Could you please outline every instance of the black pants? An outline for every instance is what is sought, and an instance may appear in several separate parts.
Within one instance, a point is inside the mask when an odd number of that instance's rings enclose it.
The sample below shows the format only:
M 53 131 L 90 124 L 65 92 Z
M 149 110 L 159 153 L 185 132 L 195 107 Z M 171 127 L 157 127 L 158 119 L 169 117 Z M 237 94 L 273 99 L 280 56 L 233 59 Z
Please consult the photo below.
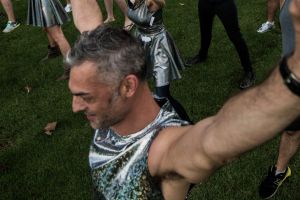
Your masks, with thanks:
M 200 24 L 201 42 L 201 48 L 199 54 L 203 56 L 207 56 L 212 37 L 212 31 L 213 19 L 215 15 L 217 15 L 225 28 L 227 35 L 234 45 L 238 53 L 240 60 L 245 72 L 252 72 L 252 69 L 247 46 L 243 38 L 239 27 L 237 9 L 234 0 L 224 0 L 220 1 L 212 0 L 199 0 L 198 5 L 198 15 Z
M 155 94 L 159 97 L 163 97 L 168 99 L 170 103 L 173 107 L 181 119 L 187 121 L 191 124 L 193 124 L 193 123 L 186 112 L 183 106 L 175 99 L 171 96 L 170 91 L 170 85 L 166 85 L 166 86 L 159 87 L 155 87 Z

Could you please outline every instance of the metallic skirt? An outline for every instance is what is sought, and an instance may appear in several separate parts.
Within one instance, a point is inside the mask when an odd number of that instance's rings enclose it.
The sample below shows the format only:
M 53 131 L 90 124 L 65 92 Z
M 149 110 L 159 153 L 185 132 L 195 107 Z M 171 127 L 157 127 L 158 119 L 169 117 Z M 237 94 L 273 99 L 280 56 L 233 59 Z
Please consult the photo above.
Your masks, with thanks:
M 28 7 L 27 24 L 40 27 L 50 27 L 56 25 L 61 25 L 67 21 L 69 20 L 69 18 L 62 5 L 59 0 L 28 0 Z
M 174 41 L 169 33 L 165 29 L 163 25 L 156 28 L 160 29 L 149 33 L 142 29 L 137 28 L 135 35 L 143 44 L 146 52 L 146 61 L 148 69 L 148 74 L 153 76 L 155 80 L 155 86 L 160 87 L 165 86 L 170 84 L 170 81 L 181 78 L 181 75 L 179 71 L 185 68 L 178 49 L 175 45 Z

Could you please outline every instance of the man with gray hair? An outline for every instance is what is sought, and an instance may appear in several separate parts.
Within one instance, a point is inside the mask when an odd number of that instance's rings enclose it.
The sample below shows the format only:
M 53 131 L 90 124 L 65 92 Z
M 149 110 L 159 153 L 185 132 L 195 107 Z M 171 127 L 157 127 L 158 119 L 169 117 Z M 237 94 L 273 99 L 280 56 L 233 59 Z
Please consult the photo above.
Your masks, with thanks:
M 283 59 L 266 81 L 229 99 L 216 115 L 200 121 L 194 125 L 190 125 L 185 121 L 181 120 L 167 100 L 163 102 L 157 102 L 153 97 L 145 78 L 146 72 L 143 49 L 135 39 L 126 31 L 103 26 L 82 34 L 69 53 L 66 59 L 69 75 L 69 88 L 73 96 L 72 107 L 74 112 L 84 112 L 91 125 L 96 131 L 90 149 L 89 159 L 96 199 L 152 199 L 181 200 L 185 198 L 191 184 L 196 184 L 205 180 L 219 168 L 243 153 L 271 139 L 299 115 L 300 111 L 300 78 L 300 0 L 293 0 L 291 7 L 296 33 L 296 44 L 294 54 Z

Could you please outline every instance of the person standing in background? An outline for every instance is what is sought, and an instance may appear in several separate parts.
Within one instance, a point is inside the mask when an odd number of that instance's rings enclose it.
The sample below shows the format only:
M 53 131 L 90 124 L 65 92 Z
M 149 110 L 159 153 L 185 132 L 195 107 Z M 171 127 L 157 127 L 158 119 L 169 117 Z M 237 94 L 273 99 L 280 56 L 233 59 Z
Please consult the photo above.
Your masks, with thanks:
M 62 5 L 59 0 L 28 0 L 28 12 L 27 23 L 31 25 L 43 28 L 47 35 L 49 43 L 48 48 L 48 54 L 40 61 L 44 61 L 49 59 L 54 58 L 62 54 L 65 57 L 70 48 L 70 46 L 62 31 L 61 26 L 64 23 L 69 20 L 69 18 Z
M 182 78 L 179 70 L 184 69 L 184 64 L 181 58 L 179 51 L 176 46 L 174 41 L 171 36 L 167 31 L 163 23 L 163 8 L 165 4 L 165 0 L 135 0 L 133 4 L 132 1 L 128 1 L 129 10 L 128 11 L 128 16 L 135 24 L 137 28 L 134 34 L 142 43 L 146 51 L 146 63 L 148 67 L 150 76 L 153 76 L 155 81 L 155 94 L 157 98 L 167 98 L 181 118 L 190 122 L 191 121 L 182 105 L 171 95 L 170 86 L 171 81 Z
M 201 40 L 201 47 L 198 53 L 194 56 L 186 61 L 186 65 L 189 66 L 201 63 L 207 60 L 208 52 L 211 43 L 212 37 L 212 28 L 214 16 L 217 15 L 220 20 L 225 28 L 227 34 L 232 43 L 233 43 L 238 54 L 243 67 L 244 73 L 239 85 L 240 89 L 245 89 L 251 87 L 255 82 L 255 76 L 250 59 L 248 48 L 241 34 L 238 19 L 238 15 L 236 6 L 234 0 L 198 0 L 198 14 L 200 26 Z
M 289 166 L 289 162 L 292 158 L 297 152 L 300 144 L 300 117 L 297 119 L 285 129 L 281 137 L 279 151 L 277 160 L 276 165 L 272 165 L 269 169 L 268 174 L 264 179 L 261 184 L 259 188 L 259 194 L 261 198 L 266 199 L 270 198 L 275 195 L 278 189 L 282 184 L 291 174 L 291 170 Z M 291 16 L 289 10 L 289 6 L 292 0 L 280 0 L 280 21 L 282 33 L 282 57 L 287 56 L 292 54 L 295 48 L 295 32 Z
M 16 21 L 13 9 L 13 6 L 11 0 L 1 0 L 1 3 L 6 13 L 8 18 L 8 22 L 7 22 L 6 26 L 2 32 L 7 33 L 11 32 L 12 31 L 18 27 L 19 27 L 20 23 L 19 23 Z
M 259 33 L 264 33 L 269 31 L 275 28 L 275 24 L 274 19 L 276 12 L 279 7 L 279 0 L 267 0 L 267 21 L 261 25 L 257 31 Z

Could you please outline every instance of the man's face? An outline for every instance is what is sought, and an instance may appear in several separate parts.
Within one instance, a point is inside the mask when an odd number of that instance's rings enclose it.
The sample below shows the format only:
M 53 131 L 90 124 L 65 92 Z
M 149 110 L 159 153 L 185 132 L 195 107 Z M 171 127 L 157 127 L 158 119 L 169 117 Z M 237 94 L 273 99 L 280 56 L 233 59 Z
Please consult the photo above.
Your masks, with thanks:
M 94 63 L 87 61 L 79 66 L 75 66 L 70 70 L 69 88 L 73 96 L 72 105 L 73 112 L 83 111 L 90 123 L 91 127 L 95 129 L 100 128 L 107 128 L 112 126 L 120 122 L 125 116 L 128 109 L 125 105 L 126 99 L 119 95 L 119 86 L 109 85 L 105 83 L 99 79 L 99 73 L 96 68 Z

